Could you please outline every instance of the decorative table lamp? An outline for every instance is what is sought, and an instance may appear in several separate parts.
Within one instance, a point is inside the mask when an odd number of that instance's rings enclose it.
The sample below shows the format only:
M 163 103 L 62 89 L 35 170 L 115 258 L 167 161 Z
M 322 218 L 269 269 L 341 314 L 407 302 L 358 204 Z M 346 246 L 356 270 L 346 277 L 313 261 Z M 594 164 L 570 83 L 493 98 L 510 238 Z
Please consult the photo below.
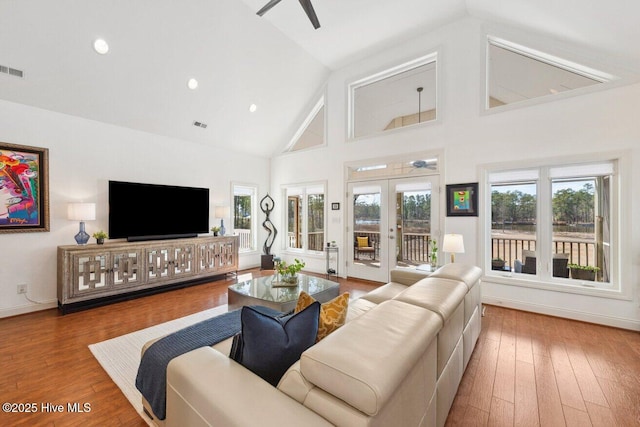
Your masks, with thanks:
M 79 226 L 79 231 L 74 237 L 78 245 L 85 245 L 88 241 L 90 237 L 88 233 L 85 230 L 85 221 L 90 220 L 95 220 L 95 203 L 70 203 L 68 206 L 68 219 L 73 220 L 80 221 Z
M 455 253 L 463 253 L 465 252 L 463 240 L 463 236 L 460 234 L 445 234 L 443 240 L 443 251 L 451 253 L 451 263 L 455 263 Z
M 226 230 L 224 226 L 224 218 L 228 217 L 230 214 L 230 208 L 227 206 L 218 206 L 216 207 L 215 208 L 215 214 L 216 218 L 220 218 L 221 225 L 220 226 L 220 235 L 224 237 Z

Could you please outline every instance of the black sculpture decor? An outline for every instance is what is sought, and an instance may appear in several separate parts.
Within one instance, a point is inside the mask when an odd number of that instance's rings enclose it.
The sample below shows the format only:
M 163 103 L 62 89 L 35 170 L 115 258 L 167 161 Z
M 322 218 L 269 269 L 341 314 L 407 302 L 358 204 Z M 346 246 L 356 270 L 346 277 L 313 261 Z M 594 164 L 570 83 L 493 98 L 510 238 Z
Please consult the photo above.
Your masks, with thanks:
M 272 211 L 274 207 L 274 201 L 268 194 L 260 200 L 260 206 L 261 210 L 265 213 L 266 217 L 265 221 L 262 224 L 264 229 L 268 230 L 268 235 L 263 246 L 263 251 L 265 255 L 271 255 L 271 248 L 274 243 L 275 239 L 277 235 L 277 230 L 276 228 L 269 218 L 269 215 Z

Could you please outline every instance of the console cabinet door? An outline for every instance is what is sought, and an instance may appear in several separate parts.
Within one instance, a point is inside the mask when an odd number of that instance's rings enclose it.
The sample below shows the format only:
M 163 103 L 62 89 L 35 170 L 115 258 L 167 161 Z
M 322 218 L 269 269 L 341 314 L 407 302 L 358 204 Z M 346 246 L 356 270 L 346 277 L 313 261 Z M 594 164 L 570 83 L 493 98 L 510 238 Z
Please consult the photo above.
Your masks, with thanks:
M 194 272 L 195 267 L 194 260 L 195 245 L 191 244 L 186 244 L 182 245 L 173 245 L 169 246 L 148 248 L 146 251 L 147 271 L 149 283 L 182 276 L 191 276 Z
M 198 265 L 198 273 L 213 272 L 211 273 L 228 271 L 237 269 L 237 239 L 232 238 L 219 241 L 213 241 L 202 243 L 197 245 Z
M 163 280 L 170 277 L 172 265 L 171 252 L 170 247 L 165 247 L 163 248 L 148 248 L 146 251 L 147 273 L 147 280 L 149 283 Z
M 218 256 L 219 263 L 219 267 L 223 269 L 237 265 L 237 253 L 236 246 L 237 240 L 234 240 L 229 241 L 220 243 L 218 248 L 219 252 L 219 258 Z
M 103 292 L 109 286 L 108 276 L 110 261 L 108 253 L 92 252 L 74 255 L 73 254 L 71 263 L 72 273 L 72 285 L 70 291 L 71 297 L 76 297 L 88 294 Z
M 189 276 L 194 272 L 194 259 L 195 245 L 188 244 L 186 245 L 179 245 L 172 247 L 172 274 L 174 277 Z
M 130 251 L 112 252 L 111 257 L 112 261 L 111 266 L 111 280 L 115 287 L 119 287 L 136 286 L 144 282 L 141 276 L 141 272 L 142 250 L 132 250 Z
M 216 242 L 206 242 L 204 243 L 198 244 L 197 248 L 198 254 L 198 267 L 199 273 L 215 272 L 218 269 L 217 262 L 219 255 L 218 250 L 219 244 Z

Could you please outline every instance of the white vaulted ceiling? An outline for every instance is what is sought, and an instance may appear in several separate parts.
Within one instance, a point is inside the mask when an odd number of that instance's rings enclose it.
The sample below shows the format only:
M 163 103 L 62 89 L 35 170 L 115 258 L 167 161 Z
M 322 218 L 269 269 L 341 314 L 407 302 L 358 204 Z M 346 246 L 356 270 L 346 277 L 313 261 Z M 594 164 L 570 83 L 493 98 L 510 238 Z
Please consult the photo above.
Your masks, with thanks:
M 272 155 L 288 143 L 332 70 L 465 16 L 508 25 L 593 50 L 640 69 L 640 28 L 637 24 L 640 2 L 629 0 L 607 2 L 568 0 L 312 0 L 322 28 L 314 30 L 297 0 L 284 0 L 261 18 L 255 14 L 268 0 L 137 0 L 133 1 L 115 0 L 0 0 L 0 64 L 25 71 L 23 79 L 0 73 L 0 99 L 28 105 L 144 131 L 265 156 Z M 91 45 L 100 36 L 111 46 L 108 55 L 97 55 Z M 194 91 L 187 89 L 188 78 L 198 79 L 199 87 Z M 193 126 L 193 120 L 208 124 L 206 129 Z M 255 113 L 249 111 L 250 104 L 258 105 Z

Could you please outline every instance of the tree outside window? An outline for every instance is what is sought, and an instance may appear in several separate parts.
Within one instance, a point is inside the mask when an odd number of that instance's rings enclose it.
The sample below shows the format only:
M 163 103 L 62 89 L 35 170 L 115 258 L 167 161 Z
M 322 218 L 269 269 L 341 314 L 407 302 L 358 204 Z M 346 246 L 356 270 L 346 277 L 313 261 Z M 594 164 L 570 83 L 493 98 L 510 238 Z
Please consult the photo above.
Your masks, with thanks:
M 595 164 L 542 167 L 536 169 L 490 173 L 491 207 L 491 261 L 504 261 L 504 265 L 492 262 L 492 269 L 539 276 L 541 278 L 577 279 L 584 280 L 579 270 L 592 272 L 592 280 L 606 284 L 612 282 L 612 247 L 616 240 L 612 222 L 613 214 L 611 202 L 613 192 L 612 181 L 614 166 L 613 162 Z
M 233 225 L 234 233 L 239 236 L 239 251 L 251 251 L 256 250 L 257 246 L 256 223 L 257 223 L 256 214 L 257 201 L 256 203 L 257 187 L 255 186 L 241 185 L 233 184 Z
M 325 204 L 324 185 L 311 185 L 307 186 L 286 187 L 287 215 L 286 221 L 287 225 L 286 247 L 291 249 L 311 251 L 322 251 L 325 244 Z

